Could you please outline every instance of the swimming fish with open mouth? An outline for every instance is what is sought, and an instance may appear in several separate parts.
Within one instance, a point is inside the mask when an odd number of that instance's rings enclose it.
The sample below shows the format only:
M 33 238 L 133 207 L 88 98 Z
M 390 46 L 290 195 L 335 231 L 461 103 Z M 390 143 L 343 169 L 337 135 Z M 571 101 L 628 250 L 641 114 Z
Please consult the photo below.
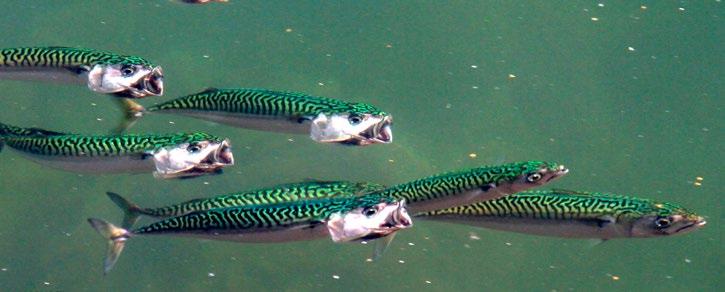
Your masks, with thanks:
M 553 162 L 535 161 L 525 161 L 493 166 L 487 166 L 435 175 L 406 183 L 396 185 L 374 193 L 397 199 L 404 199 L 408 204 L 408 208 L 412 214 L 470 204 L 477 202 L 496 199 L 508 195 L 543 185 L 568 173 L 568 169 L 562 165 Z
M 238 127 L 266 131 L 302 134 L 308 134 L 315 142 L 348 144 L 355 145 L 386 144 L 392 142 L 392 116 L 369 104 L 343 101 L 330 98 L 312 96 L 300 93 L 245 88 L 233 89 L 222 89 L 210 88 L 201 92 L 182 97 L 150 107 L 146 108 L 130 100 L 122 101 L 127 109 L 126 121 L 118 128 L 122 131 L 129 127 L 144 114 L 152 112 L 175 113 Z
M 304 200 L 337 197 L 346 197 L 362 195 L 385 188 L 375 183 L 340 181 L 309 181 L 307 182 L 277 185 L 272 187 L 204 198 L 195 199 L 172 205 L 155 208 L 143 208 L 110 191 L 106 194 L 124 211 L 125 216 L 122 227 L 126 228 L 132 226 L 141 215 L 163 218 L 182 215 L 197 211 L 208 210 L 217 208 L 236 207 L 264 204 L 272 204 Z
M 132 230 L 120 228 L 100 219 L 88 218 L 90 225 L 107 239 L 109 248 L 104 264 L 104 272 L 108 272 L 117 260 L 127 240 L 133 237 L 143 235 L 164 235 L 185 236 L 209 239 L 242 242 L 284 242 L 315 239 L 329 237 L 335 242 L 343 242 L 367 240 L 388 236 L 399 230 L 413 226 L 403 201 L 398 201 L 382 196 L 367 195 L 365 196 L 332 198 L 273 204 L 223 208 L 192 212 L 184 215 L 169 218 Z
M 592 238 L 599 239 L 652 237 L 681 234 L 700 228 L 707 223 L 703 218 L 675 204 L 661 202 L 633 197 L 599 193 L 592 193 L 563 190 L 523 192 L 495 200 L 423 213 L 415 216 L 423 219 L 450 222 L 507 231 L 529 234 L 570 238 Z
M 23 47 L 21 48 L 12 48 L 0 49 L 0 79 L 23 80 L 37 80 L 87 84 L 88 88 L 96 92 L 115 95 L 120 97 L 139 98 L 150 96 L 159 96 L 163 94 L 163 69 L 140 57 L 121 55 L 109 52 L 81 48 L 59 47 Z
M 153 175 L 160 178 L 175 178 L 190 177 L 219 172 L 225 166 L 232 165 L 234 161 L 229 140 L 203 133 L 183 133 L 160 135 L 151 134 L 141 135 L 121 135 L 99 136 L 62 133 L 35 128 L 21 128 L 0 123 L 0 151 L 5 145 L 18 151 L 26 157 L 38 163 L 63 170 L 86 173 L 103 173 L 148 172 L 154 170 Z

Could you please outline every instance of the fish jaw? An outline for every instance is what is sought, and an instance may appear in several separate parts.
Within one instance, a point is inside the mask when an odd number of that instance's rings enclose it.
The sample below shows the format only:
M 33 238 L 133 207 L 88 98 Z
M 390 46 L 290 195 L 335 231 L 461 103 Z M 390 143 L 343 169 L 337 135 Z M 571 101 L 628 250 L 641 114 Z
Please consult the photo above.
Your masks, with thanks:
M 203 148 L 192 153 L 189 153 L 190 144 L 184 144 L 178 147 L 168 148 L 162 148 L 156 151 L 153 155 L 156 168 L 154 176 L 165 179 L 194 177 L 206 174 L 221 172 L 222 168 L 234 164 L 234 159 L 229 140 L 226 139 L 220 142 L 211 142 L 207 141 L 198 144 L 203 144 Z
M 92 67 L 88 73 L 88 86 L 92 91 L 109 94 L 114 94 L 122 97 L 141 98 L 148 96 L 159 96 L 163 94 L 164 87 L 163 78 L 163 71 L 160 66 L 152 67 L 141 65 L 97 64 Z

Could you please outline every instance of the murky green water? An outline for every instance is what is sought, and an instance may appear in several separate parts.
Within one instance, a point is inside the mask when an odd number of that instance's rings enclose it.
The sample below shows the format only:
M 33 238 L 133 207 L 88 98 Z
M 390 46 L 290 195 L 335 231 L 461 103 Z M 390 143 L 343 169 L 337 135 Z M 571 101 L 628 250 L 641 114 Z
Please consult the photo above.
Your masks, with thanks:
M 209 87 L 259 87 L 295 91 L 372 103 L 395 115 L 394 144 L 358 148 L 316 144 L 304 136 L 256 132 L 166 115 L 149 115 L 134 128 L 135 133 L 201 130 L 232 138 L 237 164 L 223 175 L 178 181 L 157 181 L 150 175 L 80 175 L 44 168 L 7 149 L 0 154 L 0 290 L 89 290 L 344 290 L 521 291 L 660 290 L 701 291 L 722 289 L 723 259 L 722 235 L 723 143 L 723 7 L 721 1 L 604 1 L 539 1 L 246 1 L 196 6 L 167 1 L 12 1 L 5 2 L 0 47 L 60 45 L 95 48 L 143 56 L 165 67 L 166 97 L 141 100 L 146 105 Z M 111 274 L 101 276 L 105 242 L 84 220 L 91 216 L 119 222 L 122 214 L 103 193 L 115 191 L 143 205 L 156 206 L 194 198 L 313 178 L 359 180 L 396 184 L 443 171 L 501 162 L 530 159 L 557 160 L 569 166 L 572 172 L 551 187 L 632 194 L 679 203 L 709 218 L 706 228 L 683 236 L 653 239 L 613 240 L 594 246 L 588 241 L 538 237 L 445 224 L 417 221 L 414 228 L 399 233 L 391 249 L 380 263 L 367 263 L 372 248 L 356 244 L 334 244 L 326 240 L 280 244 L 243 244 L 168 237 L 145 237 L 132 240 Z M 82 133 L 107 133 L 121 115 L 109 98 L 80 87 L 0 80 L 0 122 Z M 696 176 L 704 177 L 701 188 L 692 185 Z

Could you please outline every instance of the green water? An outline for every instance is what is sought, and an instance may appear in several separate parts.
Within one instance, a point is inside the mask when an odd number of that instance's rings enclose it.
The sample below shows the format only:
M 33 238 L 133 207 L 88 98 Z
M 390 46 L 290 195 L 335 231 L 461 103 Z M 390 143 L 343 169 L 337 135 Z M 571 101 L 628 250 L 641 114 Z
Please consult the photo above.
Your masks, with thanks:
M 165 67 L 166 96 L 141 100 L 146 105 L 198 91 L 206 87 L 263 87 L 368 102 L 394 114 L 394 144 L 357 148 L 318 144 L 303 136 L 257 132 L 168 115 L 148 115 L 132 130 L 140 133 L 200 130 L 232 138 L 237 164 L 221 175 L 181 181 L 160 181 L 148 175 L 80 175 L 46 168 L 5 149 L 0 156 L 0 291 L 207 290 L 399 290 L 462 291 L 721 290 L 723 282 L 722 184 L 723 140 L 723 3 L 716 1 L 231 1 L 227 4 L 189 5 L 168 1 L 11 1 L 4 1 L 0 47 L 61 45 L 93 48 L 143 56 Z M 686 235 L 652 239 L 613 240 L 594 246 L 589 241 L 539 237 L 417 220 L 413 229 L 401 231 L 381 262 L 367 263 L 372 247 L 358 244 L 334 244 L 329 240 L 276 244 L 244 244 L 169 237 L 132 238 L 114 270 L 104 278 L 101 266 L 107 244 L 84 220 L 92 216 L 120 222 L 122 214 L 103 193 L 115 191 L 142 205 L 158 206 L 195 198 L 312 178 L 360 180 L 394 185 L 439 172 L 486 164 L 531 159 L 554 160 L 566 164 L 572 171 L 552 187 L 629 194 L 679 203 L 707 217 L 705 228 Z M 121 116 L 109 97 L 94 94 L 84 87 L 0 80 L 0 122 L 82 133 L 107 133 Z M 698 175 L 704 178 L 701 188 L 692 184 Z

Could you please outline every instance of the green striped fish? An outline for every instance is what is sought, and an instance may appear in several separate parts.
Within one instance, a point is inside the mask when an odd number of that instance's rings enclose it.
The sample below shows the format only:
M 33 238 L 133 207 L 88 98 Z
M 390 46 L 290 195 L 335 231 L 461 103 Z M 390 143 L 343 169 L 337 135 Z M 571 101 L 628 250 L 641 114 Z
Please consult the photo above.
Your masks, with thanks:
M 161 68 L 140 57 L 120 55 L 113 53 L 89 49 L 62 47 L 23 47 L 21 48 L 12 48 L 0 49 L 0 79 L 27 80 L 37 80 L 79 83 L 87 84 L 90 89 L 96 92 L 116 95 L 122 97 L 140 98 L 148 96 L 158 96 L 163 94 L 163 73 Z
M 309 134 L 314 141 L 326 143 L 335 143 L 360 145 L 392 143 L 391 116 L 371 105 L 364 103 L 347 102 L 329 98 L 312 96 L 300 93 L 245 88 L 233 89 L 220 89 L 210 88 L 204 91 L 175 99 L 149 108 L 144 108 L 132 101 L 126 99 L 127 119 L 120 129 L 124 130 L 145 113 L 154 112 L 175 113 L 244 128 L 266 131 L 305 134 Z
M 99 219 L 90 218 L 89 221 L 93 228 L 109 240 L 107 257 L 104 263 L 104 271 L 108 272 L 113 266 L 129 238 L 141 235 L 164 235 L 187 236 L 209 239 L 242 242 L 284 242 L 322 238 L 329 236 L 334 242 L 343 242 L 374 239 L 391 235 L 396 231 L 413 226 L 406 210 L 404 201 L 397 201 L 381 196 L 367 195 L 365 196 L 332 198 L 273 204 L 223 208 L 192 212 L 184 215 L 169 218 L 132 230 L 126 230 Z
M 397 185 L 390 187 L 376 193 L 408 202 L 408 208 L 414 214 L 420 212 L 429 211 L 494 199 L 542 185 L 547 183 L 568 173 L 568 169 L 558 163 L 538 161 L 526 161 L 493 166 L 487 166 L 436 175 Z
M 172 178 L 189 177 L 218 172 L 224 167 L 233 164 L 233 157 L 229 140 L 203 133 L 182 133 L 163 135 L 120 135 L 98 136 L 61 133 L 35 128 L 23 128 L 0 124 L 0 151 L 4 144 L 18 151 L 28 158 L 39 163 L 64 170 L 87 173 L 147 172 L 155 169 L 154 176 L 162 178 Z
M 130 227 L 136 222 L 139 216 L 144 215 L 163 218 L 182 215 L 197 211 L 219 208 L 234 207 L 264 204 L 271 204 L 322 198 L 353 196 L 361 195 L 383 189 L 382 185 L 364 182 L 334 181 L 311 181 L 307 182 L 277 185 L 273 187 L 222 195 L 209 198 L 195 199 L 172 205 L 155 208 L 142 208 L 117 194 L 109 192 L 106 194 L 125 212 L 124 227 Z
M 519 193 L 495 200 L 423 213 L 415 216 L 425 219 L 451 222 L 520 233 L 571 238 L 595 238 L 600 239 L 652 237 L 686 233 L 703 226 L 707 223 L 703 218 L 675 204 L 632 197 L 600 193 L 590 193 L 558 190 Z

